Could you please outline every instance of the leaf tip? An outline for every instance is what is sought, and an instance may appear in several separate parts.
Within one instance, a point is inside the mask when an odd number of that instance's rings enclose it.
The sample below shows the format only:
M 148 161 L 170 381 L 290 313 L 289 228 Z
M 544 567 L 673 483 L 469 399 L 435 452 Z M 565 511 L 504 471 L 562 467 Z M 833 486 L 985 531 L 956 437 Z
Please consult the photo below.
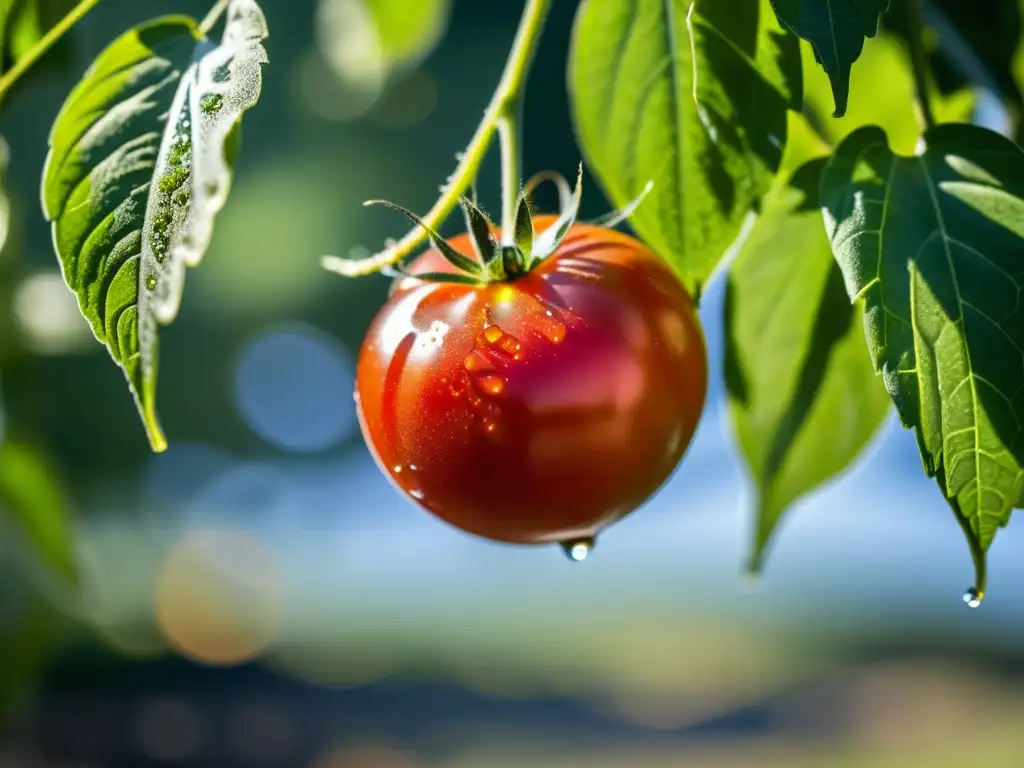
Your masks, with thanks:
M 160 425 L 154 412 L 148 410 L 143 416 L 144 425 L 150 445 L 151 449 L 154 453 L 163 453 L 168 447 L 168 443 Z
M 761 539 L 755 542 L 743 568 L 742 575 L 743 582 L 746 586 L 750 586 L 759 582 L 763 574 L 765 562 L 765 548 L 766 541 Z
M 744 592 L 751 594 L 759 592 L 762 584 L 762 579 L 761 562 L 748 561 L 740 576 L 740 584 Z

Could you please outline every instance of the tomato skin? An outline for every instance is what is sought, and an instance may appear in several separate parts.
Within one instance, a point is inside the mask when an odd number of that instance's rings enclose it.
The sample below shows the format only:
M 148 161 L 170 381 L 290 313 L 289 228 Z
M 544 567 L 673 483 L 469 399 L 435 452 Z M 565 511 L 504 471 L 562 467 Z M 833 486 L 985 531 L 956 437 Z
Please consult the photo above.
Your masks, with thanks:
M 497 541 L 525 544 L 569 541 L 591 536 L 639 506 L 667 480 L 689 445 L 704 406 L 707 387 L 706 347 L 693 301 L 669 268 L 639 241 L 617 232 L 577 223 L 555 253 L 528 274 L 512 282 L 479 286 L 401 279 L 369 328 L 358 358 L 356 388 L 357 410 L 364 437 L 382 471 L 411 499 L 440 518 L 465 531 Z M 453 271 L 437 252 L 431 249 L 411 264 L 410 272 Z M 449 241 L 461 253 L 473 253 L 467 235 Z M 538 216 L 534 228 L 543 230 L 554 218 Z

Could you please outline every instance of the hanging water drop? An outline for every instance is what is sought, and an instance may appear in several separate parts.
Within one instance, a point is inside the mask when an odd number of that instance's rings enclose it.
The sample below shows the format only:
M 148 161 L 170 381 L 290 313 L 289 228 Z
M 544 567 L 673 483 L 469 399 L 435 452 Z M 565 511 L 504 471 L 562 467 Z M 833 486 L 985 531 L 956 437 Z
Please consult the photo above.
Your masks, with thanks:
M 976 588 L 972 587 L 965 591 L 962 597 L 963 600 L 966 605 L 971 608 L 977 608 L 982 604 L 984 597 L 984 593 Z
M 575 562 L 581 562 L 587 559 L 587 558 L 595 546 L 596 542 L 592 536 L 561 543 L 561 546 L 564 552 L 569 559 Z

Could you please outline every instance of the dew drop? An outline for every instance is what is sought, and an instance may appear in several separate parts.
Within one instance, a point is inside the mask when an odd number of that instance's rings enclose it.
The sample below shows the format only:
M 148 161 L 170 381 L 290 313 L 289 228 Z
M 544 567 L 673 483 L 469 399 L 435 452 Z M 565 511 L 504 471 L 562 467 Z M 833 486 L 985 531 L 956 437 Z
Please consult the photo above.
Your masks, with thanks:
M 501 394 L 504 391 L 505 383 L 504 379 L 499 376 L 492 375 L 480 376 L 478 383 L 480 387 L 488 394 L 496 396 Z
M 596 544 L 596 540 L 592 537 L 586 537 L 561 543 L 561 548 L 568 558 L 574 562 L 583 562 L 590 555 Z
M 464 366 L 467 371 L 475 371 L 484 370 L 490 367 L 489 362 L 480 354 L 473 352 L 466 357 L 464 361 Z
M 560 344 L 565 338 L 566 330 L 563 324 L 551 318 L 544 318 L 545 322 L 539 322 L 539 330 L 542 336 L 548 341 L 554 344 Z
M 149 275 L 146 280 L 146 287 L 149 291 L 153 291 L 157 285 L 157 278 L 153 275 Z
M 980 591 L 975 587 L 971 587 L 963 593 L 962 600 L 969 608 L 977 608 L 982 604 L 984 597 L 984 593 Z
M 500 341 L 499 347 L 505 352 L 513 355 L 518 358 L 518 353 L 520 352 L 521 346 L 520 342 L 512 336 L 506 335 Z
M 489 326 L 484 331 L 484 336 L 487 342 L 492 344 L 496 343 L 502 338 L 504 334 L 502 330 L 496 326 Z
M 410 496 L 417 500 L 421 500 L 425 497 L 425 493 L 419 489 L 413 489 L 409 491 Z
M 414 472 L 418 470 L 418 466 L 414 464 L 410 464 L 408 468 L 409 468 L 409 470 Z
M 395 474 L 399 474 L 403 471 L 403 467 L 399 464 L 395 464 L 392 469 Z

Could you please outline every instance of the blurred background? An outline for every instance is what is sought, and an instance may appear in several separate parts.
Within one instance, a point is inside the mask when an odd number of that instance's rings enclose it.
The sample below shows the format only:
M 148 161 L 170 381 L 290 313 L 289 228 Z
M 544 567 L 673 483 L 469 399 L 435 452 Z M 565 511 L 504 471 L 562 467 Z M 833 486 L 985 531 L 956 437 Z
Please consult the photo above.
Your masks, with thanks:
M 262 100 L 247 117 L 234 186 L 203 267 L 189 272 L 181 316 L 161 337 L 160 411 L 172 447 L 151 455 L 121 373 L 89 331 L 61 278 L 37 200 L 48 129 L 65 96 L 93 56 L 120 31 L 159 12 L 206 13 L 208 2 L 102 2 L 12 95 L 0 124 L 9 149 L 11 225 L 0 259 L 0 369 L 3 403 L 0 473 L 10 488 L 6 502 L 32 511 L 31 528 L 0 516 L 0 767 L 101 768 L 116 766 L 295 766 L 312 768 L 925 765 L 1024 765 L 1024 559 L 1024 530 L 1012 524 L 990 552 L 990 598 L 976 611 L 960 602 L 973 573 L 961 530 L 921 467 L 912 435 L 891 422 L 851 472 L 791 510 L 757 584 L 741 576 L 753 519 L 749 484 L 732 446 L 721 381 L 721 281 L 713 283 L 702 306 L 715 375 L 699 437 L 672 480 L 647 506 L 607 531 L 586 563 L 572 563 L 556 548 L 517 549 L 471 538 L 422 513 L 397 495 L 376 469 L 359 435 L 352 399 L 353 355 L 389 284 L 380 276 L 345 281 L 320 269 L 319 256 L 376 248 L 405 231 L 400 216 L 359 205 L 381 196 L 423 213 L 475 128 L 499 75 L 522 7 L 518 0 L 411 0 L 397 17 L 359 0 L 263 0 L 271 31 Z M 556 169 L 569 176 L 579 161 L 565 93 L 565 62 L 575 2 L 556 1 L 529 86 L 525 130 L 525 171 Z M 897 147 L 914 144 L 909 85 L 899 45 L 885 36 L 869 43 L 853 78 L 887 83 L 827 129 L 837 135 L 865 119 L 889 125 Z M 805 50 L 809 109 L 829 115 L 828 85 Z M 481 175 L 482 202 L 497 209 L 497 161 L 491 156 Z M 584 197 L 584 217 L 600 215 L 608 206 L 593 183 Z M 998 127 L 999 114 L 977 115 Z M 78 566 L 77 587 L 64 575 Z

